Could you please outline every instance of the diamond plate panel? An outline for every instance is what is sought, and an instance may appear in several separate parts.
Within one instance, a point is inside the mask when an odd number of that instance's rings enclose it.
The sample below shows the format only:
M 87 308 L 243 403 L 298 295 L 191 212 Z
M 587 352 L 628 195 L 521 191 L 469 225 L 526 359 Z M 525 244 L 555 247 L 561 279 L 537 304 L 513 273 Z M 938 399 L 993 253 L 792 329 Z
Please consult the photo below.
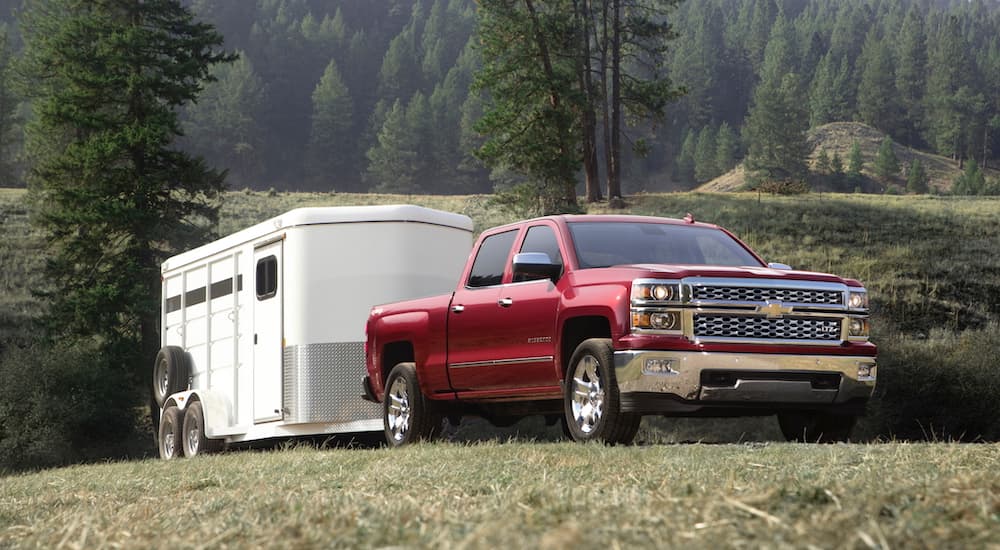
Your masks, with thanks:
M 362 399 L 362 380 L 365 374 L 364 342 L 345 342 L 287 346 L 284 351 L 284 421 L 289 424 L 310 423 L 338 423 L 365 420 L 381 420 L 382 414 L 380 406 Z
M 843 293 L 838 291 L 811 289 L 796 289 L 714 286 L 694 286 L 692 290 L 694 300 L 749 302 L 779 301 L 785 303 L 843 305 Z
M 840 341 L 840 320 L 835 318 L 784 318 L 770 319 L 758 317 L 712 315 L 695 315 L 694 320 L 694 335 L 701 337 L 715 337 L 796 340 L 815 340 Z

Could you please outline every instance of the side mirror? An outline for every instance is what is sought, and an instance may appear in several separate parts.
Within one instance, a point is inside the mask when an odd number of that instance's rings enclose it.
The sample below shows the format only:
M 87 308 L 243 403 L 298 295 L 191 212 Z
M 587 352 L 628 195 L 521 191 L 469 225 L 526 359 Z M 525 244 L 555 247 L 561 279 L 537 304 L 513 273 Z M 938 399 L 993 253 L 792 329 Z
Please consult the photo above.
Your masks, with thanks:
M 793 268 L 792 267 L 786 264 L 774 262 L 769 262 L 768 265 L 769 268 L 781 270 L 790 270 Z
M 553 263 L 548 254 L 536 252 L 516 253 L 513 259 L 513 269 L 514 281 L 520 281 L 542 279 L 550 279 L 554 281 L 558 280 L 562 273 L 562 265 Z

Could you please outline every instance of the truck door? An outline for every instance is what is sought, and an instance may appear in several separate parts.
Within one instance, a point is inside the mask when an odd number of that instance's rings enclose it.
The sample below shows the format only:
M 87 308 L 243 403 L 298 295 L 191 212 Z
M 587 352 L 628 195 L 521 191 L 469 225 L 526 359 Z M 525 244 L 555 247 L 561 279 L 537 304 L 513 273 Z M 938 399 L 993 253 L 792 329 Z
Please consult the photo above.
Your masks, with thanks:
M 481 243 L 468 278 L 455 293 L 448 315 L 448 372 L 453 389 L 461 391 L 497 388 L 501 383 L 493 378 L 501 373 L 494 368 L 496 359 L 503 354 L 502 345 L 502 335 L 497 333 L 499 307 L 498 302 L 506 264 L 519 231 L 513 230 L 486 237 Z
M 495 391 L 531 387 L 558 386 L 559 375 L 554 367 L 555 325 L 560 294 L 551 280 L 522 280 L 499 284 L 511 257 L 510 250 L 515 240 L 516 230 L 488 237 L 482 244 L 465 287 L 456 292 L 449 318 L 449 372 L 454 390 L 460 391 Z M 546 224 L 530 227 L 520 250 L 526 252 L 545 252 L 556 262 L 561 263 L 561 256 L 553 229 Z M 485 281 L 493 284 L 485 287 L 475 286 Z M 455 307 L 462 307 L 460 312 L 455 312 Z
M 254 324 L 253 399 L 254 421 L 258 423 L 282 419 L 283 377 L 283 294 L 282 289 L 283 281 L 282 264 L 283 240 L 257 247 L 254 252 L 255 276 Z

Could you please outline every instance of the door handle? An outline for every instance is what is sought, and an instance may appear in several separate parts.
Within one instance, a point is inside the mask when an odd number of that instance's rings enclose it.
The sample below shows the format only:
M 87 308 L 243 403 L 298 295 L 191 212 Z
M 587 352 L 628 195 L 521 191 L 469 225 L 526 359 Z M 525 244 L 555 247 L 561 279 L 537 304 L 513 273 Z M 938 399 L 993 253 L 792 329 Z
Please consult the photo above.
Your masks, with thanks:
M 498 304 L 502 307 L 509 307 L 513 304 L 513 300 L 510 298 L 502 298 L 498 300 Z
M 462 313 L 465 309 L 463 305 L 453 305 L 451 309 L 452 312 L 458 314 L 458 313 Z

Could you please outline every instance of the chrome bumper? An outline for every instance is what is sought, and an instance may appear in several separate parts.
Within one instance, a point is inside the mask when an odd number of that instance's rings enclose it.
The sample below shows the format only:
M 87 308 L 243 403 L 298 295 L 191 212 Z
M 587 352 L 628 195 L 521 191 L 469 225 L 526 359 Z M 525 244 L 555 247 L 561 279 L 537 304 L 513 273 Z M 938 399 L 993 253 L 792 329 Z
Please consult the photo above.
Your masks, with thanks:
M 659 394 L 702 403 L 760 403 L 818 405 L 828 405 L 868 399 L 874 390 L 876 378 L 876 361 L 874 357 L 851 356 L 752 354 L 705 352 L 641 351 L 615 351 L 616 380 L 621 394 Z M 808 379 L 810 374 L 840 374 L 839 385 L 818 384 Z M 710 380 L 703 382 L 704 371 L 728 373 L 718 385 Z

